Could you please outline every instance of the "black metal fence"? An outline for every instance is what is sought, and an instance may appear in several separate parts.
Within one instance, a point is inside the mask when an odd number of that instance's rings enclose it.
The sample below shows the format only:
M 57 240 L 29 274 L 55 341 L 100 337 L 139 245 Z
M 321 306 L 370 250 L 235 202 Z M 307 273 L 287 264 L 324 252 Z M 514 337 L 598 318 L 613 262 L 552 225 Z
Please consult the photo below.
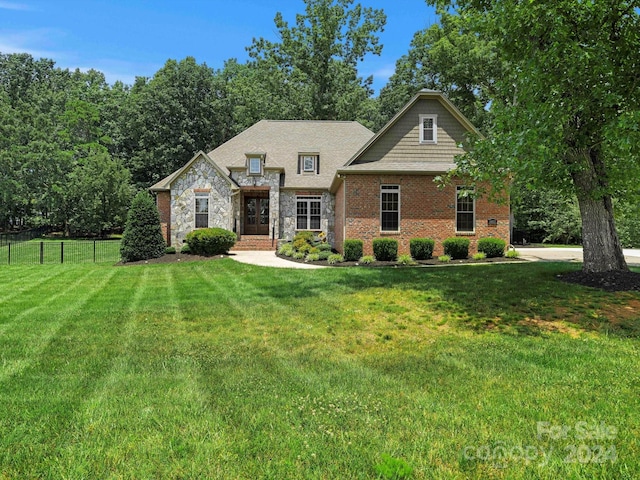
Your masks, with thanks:
M 120 260 L 120 240 L 70 240 L 68 241 L 25 241 L 15 243 L 11 242 L 0 246 L 0 264 L 10 265 L 21 264 L 25 265 L 36 264 L 52 264 L 69 263 L 73 264 L 84 263 L 97 263 L 104 262 L 115 263 Z
M 50 227 L 41 227 L 32 229 L 13 232 L 8 232 L 0 233 L 0 247 L 6 246 L 10 243 L 17 243 L 29 241 L 38 238 L 42 237 L 42 235 L 47 233 L 50 231 Z

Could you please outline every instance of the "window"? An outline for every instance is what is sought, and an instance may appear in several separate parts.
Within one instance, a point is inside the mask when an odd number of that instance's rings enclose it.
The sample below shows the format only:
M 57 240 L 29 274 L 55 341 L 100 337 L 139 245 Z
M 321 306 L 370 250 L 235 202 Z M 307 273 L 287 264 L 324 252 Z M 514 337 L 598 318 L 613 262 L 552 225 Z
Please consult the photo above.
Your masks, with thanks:
M 298 173 L 319 173 L 319 155 L 304 154 L 306 155 L 299 155 Z
M 262 161 L 260 157 L 249 157 L 248 160 L 248 171 L 249 175 L 261 175 L 262 173 Z
M 317 196 L 299 196 L 297 199 L 297 211 L 296 230 L 320 230 L 321 216 L 321 197 Z
M 420 143 L 437 143 L 437 115 L 420 115 Z
M 397 185 L 381 185 L 381 231 L 395 232 L 399 231 L 400 203 L 400 187 Z
M 195 200 L 195 228 L 208 228 L 209 224 L 209 194 L 207 193 L 197 192 Z
M 474 190 L 473 188 L 462 186 L 457 186 L 456 217 L 456 232 L 468 232 L 473 233 L 475 230 L 475 200 L 473 196 Z

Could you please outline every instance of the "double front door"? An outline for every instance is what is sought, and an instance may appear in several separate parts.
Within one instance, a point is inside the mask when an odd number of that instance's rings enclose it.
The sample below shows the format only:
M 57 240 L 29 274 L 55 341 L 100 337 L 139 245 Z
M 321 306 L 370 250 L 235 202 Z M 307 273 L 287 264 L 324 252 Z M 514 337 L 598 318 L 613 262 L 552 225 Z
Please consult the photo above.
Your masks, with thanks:
M 245 196 L 244 221 L 244 235 L 269 235 L 269 197 L 249 197 Z

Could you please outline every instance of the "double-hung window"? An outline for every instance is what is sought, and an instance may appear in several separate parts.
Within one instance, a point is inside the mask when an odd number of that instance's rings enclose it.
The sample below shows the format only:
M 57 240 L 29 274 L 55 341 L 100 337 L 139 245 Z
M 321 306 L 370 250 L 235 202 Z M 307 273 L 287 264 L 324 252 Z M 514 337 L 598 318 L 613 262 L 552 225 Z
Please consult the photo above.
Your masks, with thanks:
M 296 200 L 296 211 L 297 215 L 296 220 L 296 230 L 320 230 L 321 226 L 321 196 L 298 196 Z
M 381 205 L 380 209 L 381 215 L 381 231 L 386 232 L 395 232 L 399 231 L 400 210 L 400 185 L 381 185 L 381 193 L 380 197 L 381 201 Z
M 474 190 L 472 187 L 458 186 L 456 188 L 456 232 L 474 233 L 475 229 L 475 207 Z
M 420 127 L 420 143 L 428 143 L 437 144 L 437 115 L 419 115 Z
M 209 193 L 205 192 L 196 192 L 195 201 L 195 228 L 208 228 L 209 224 Z

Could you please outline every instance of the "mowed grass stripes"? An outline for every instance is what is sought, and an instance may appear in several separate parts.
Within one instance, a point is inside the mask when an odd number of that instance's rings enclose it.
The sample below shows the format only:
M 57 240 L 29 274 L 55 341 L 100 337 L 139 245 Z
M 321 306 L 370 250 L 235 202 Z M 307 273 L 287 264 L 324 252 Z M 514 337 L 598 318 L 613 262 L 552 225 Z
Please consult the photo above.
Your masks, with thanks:
M 638 339 L 640 293 L 612 294 L 559 283 L 554 276 L 576 266 L 556 264 L 475 266 L 432 269 L 334 269 L 303 271 L 260 268 L 224 260 L 178 264 L 117 267 L 103 265 L 17 266 L 0 269 L 0 447 L 0 478 L 379 478 L 376 468 L 386 453 L 413 466 L 412 478 L 633 478 L 640 469 L 640 420 Z M 565 437 L 538 436 L 538 421 L 571 429 Z M 617 428 L 612 438 L 595 438 L 601 425 Z M 599 455 L 598 447 L 614 448 L 616 457 Z M 579 436 L 574 429 L 579 422 L 593 435 Z M 571 447 L 580 448 L 580 457 L 571 455 Z

